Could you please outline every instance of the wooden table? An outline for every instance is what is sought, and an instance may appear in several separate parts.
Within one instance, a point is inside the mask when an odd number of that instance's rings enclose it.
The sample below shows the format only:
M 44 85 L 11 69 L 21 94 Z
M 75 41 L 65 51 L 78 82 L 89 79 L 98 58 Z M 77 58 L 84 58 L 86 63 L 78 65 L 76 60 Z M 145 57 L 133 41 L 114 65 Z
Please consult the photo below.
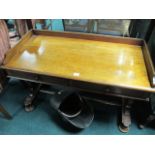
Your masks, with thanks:
M 46 31 L 32 30 L 26 34 L 17 45 L 8 52 L 1 68 L 6 72 L 9 77 L 14 77 L 23 80 L 46 84 L 60 84 L 66 86 L 73 87 L 78 90 L 102 95 L 104 94 L 119 97 L 127 102 L 133 100 L 142 100 L 149 101 L 150 95 L 155 92 L 154 85 L 155 87 L 155 73 L 151 58 L 146 44 L 144 40 L 128 38 L 107 36 L 101 35 L 66 32 L 58 32 Z

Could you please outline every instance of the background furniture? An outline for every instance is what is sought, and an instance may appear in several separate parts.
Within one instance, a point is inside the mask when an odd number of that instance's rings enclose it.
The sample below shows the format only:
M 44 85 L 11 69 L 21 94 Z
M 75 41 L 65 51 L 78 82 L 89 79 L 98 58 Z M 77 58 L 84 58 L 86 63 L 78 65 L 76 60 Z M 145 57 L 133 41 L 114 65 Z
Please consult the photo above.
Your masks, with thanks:
M 64 27 L 65 31 L 69 31 L 84 32 L 88 32 L 86 33 L 92 32 L 93 24 L 92 20 L 93 21 L 94 20 L 84 19 L 64 19 Z
M 9 49 L 10 48 L 9 39 L 8 30 L 6 24 L 4 20 L 0 20 L 0 66 L 2 63 L 6 53 Z M 4 89 L 7 83 L 7 78 L 5 72 L 4 73 L 1 69 L 0 74 L 0 92 L 1 94 Z M 4 114 L 4 116 L 8 117 L 6 118 L 11 118 L 10 114 L 8 113 L 4 107 L 0 104 L 0 112 Z
M 94 25 L 94 29 L 93 33 L 103 34 L 107 35 L 122 36 L 129 36 L 129 28 L 131 20 L 114 19 L 113 19 L 97 19 L 93 21 L 95 22 Z

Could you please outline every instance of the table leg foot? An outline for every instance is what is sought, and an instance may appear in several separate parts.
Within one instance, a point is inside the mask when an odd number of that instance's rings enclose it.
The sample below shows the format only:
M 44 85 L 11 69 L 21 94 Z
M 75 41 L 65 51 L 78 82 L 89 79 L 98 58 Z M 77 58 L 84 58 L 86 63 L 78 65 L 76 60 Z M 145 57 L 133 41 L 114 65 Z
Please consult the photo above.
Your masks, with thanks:
M 119 130 L 124 133 L 127 133 L 129 130 L 129 126 L 124 126 L 121 122 L 119 125 Z
M 155 120 L 155 115 L 149 115 L 145 121 L 143 122 L 145 123 L 139 124 L 139 128 L 142 129 L 146 127 L 148 125 L 153 121 Z
M 32 104 L 31 106 L 25 106 L 25 111 L 28 112 L 32 112 L 35 108 Z
M 140 123 L 138 127 L 141 129 L 145 128 L 145 125 L 141 124 Z

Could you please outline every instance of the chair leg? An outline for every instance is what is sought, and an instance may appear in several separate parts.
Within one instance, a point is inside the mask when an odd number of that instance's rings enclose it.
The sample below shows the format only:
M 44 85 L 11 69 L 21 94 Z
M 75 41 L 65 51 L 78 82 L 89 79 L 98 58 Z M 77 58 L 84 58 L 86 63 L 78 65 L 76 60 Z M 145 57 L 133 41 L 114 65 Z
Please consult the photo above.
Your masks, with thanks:
M 0 112 L 8 119 L 12 119 L 12 116 L 8 113 L 10 112 L 6 111 L 6 110 L 1 104 L 0 106 Z

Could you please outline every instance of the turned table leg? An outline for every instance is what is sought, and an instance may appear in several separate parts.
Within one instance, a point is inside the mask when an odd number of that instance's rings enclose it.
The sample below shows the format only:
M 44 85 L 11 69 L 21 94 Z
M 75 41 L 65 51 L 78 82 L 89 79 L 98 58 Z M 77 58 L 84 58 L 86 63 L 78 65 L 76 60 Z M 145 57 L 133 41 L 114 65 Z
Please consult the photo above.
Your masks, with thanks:
M 131 124 L 131 116 L 130 112 L 132 101 L 133 100 L 126 99 L 122 99 L 122 107 L 121 116 L 121 120 L 119 124 L 119 128 L 121 132 L 127 133 L 129 130 L 129 128 Z
M 36 102 L 34 102 L 40 90 L 41 84 L 35 84 L 31 89 L 29 94 L 26 98 L 24 103 L 25 109 L 25 111 L 29 112 L 34 110 L 35 106 L 35 104 L 34 103 Z

